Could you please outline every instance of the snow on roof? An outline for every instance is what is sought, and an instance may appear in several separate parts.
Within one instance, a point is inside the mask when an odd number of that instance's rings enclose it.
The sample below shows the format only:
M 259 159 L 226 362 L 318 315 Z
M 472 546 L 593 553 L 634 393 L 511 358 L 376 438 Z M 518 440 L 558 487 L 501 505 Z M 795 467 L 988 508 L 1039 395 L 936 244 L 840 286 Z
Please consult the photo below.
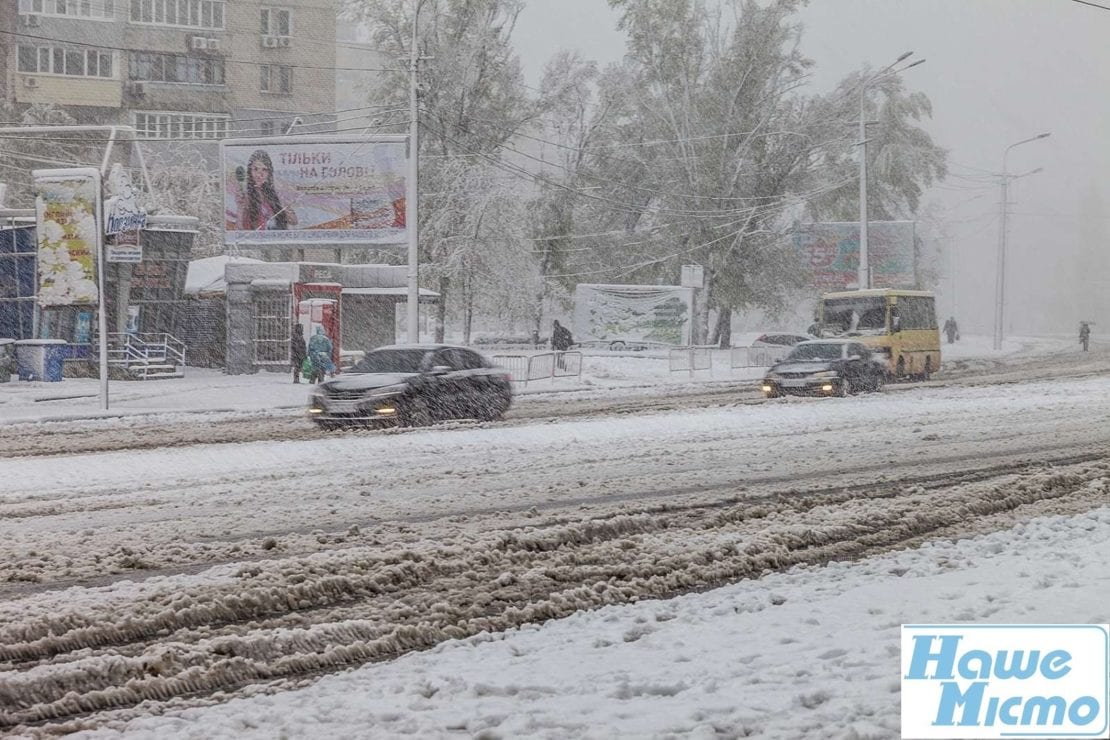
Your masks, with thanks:
M 185 288 L 185 295 L 196 295 L 206 293 L 225 293 L 227 288 L 224 276 L 224 268 L 229 263 L 253 263 L 262 261 L 250 258 L 221 255 L 213 257 L 194 260 L 189 263 Z

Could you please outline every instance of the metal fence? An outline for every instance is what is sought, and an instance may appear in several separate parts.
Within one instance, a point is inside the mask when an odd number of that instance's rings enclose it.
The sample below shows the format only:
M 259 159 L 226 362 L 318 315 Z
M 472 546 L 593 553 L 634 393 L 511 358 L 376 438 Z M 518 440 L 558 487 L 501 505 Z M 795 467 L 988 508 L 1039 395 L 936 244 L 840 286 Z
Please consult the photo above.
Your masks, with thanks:
M 788 346 L 769 346 L 767 347 L 733 347 L 730 352 L 730 368 L 761 367 L 769 367 L 783 358 L 793 348 Z
M 712 346 L 691 346 L 670 349 L 668 353 L 669 368 L 671 372 L 686 371 L 692 375 L 695 371 L 712 369 Z
M 493 363 L 509 371 L 513 382 L 526 385 L 531 381 L 567 377 L 581 377 L 582 369 L 582 353 L 574 351 L 568 352 L 550 352 L 532 355 L 495 355 L 491 357 Z

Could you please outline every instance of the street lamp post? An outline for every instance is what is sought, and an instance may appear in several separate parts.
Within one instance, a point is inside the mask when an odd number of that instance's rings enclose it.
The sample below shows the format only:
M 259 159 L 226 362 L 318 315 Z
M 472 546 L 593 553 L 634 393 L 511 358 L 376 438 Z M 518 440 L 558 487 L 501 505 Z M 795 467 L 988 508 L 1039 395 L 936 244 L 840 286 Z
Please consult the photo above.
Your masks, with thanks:
M 867 160 L 866 151 L 867 139 L 865 114 L 866 110 L 866 94 L 868 86 L 881 79 L 898 74 L 910 68 L 924 63 L 924 59 L 918 60 L 899 71 L 891 68 L 911 56 L 914 52 L 906 52 L 888 66 L 863 82 L 860 89 L 860 106 L 859 129 L 860 152 L 859 201 L 859 255 L 857 283 L 860 289 L 871 288 L 868 243 L 867 170 Z
M 1000 217 L 999 240 L 996 274 L 996 297 L 993 347 L 996 351 L 1001 349 L 1003 337 L 1004 308 L 1005 302 L 1005 275 L 1008 198 L 1008 184 L 1010 177 L 1007 170 L 1007 160 L 1010 150 L 1020 145 L 1049 137 L 1050 133 L 1046 132 L 1017 142 L 1007 147 L 1004 152 L 1000 184 Z
M 408 238 L 407 303 L 407 339 L 410 344 L 419 343 L 419 288 L 418 277 L 419 269 L 418 246 L 418 161 L 419 146 L 418 137 L 419 132 L 417 91 L 418 83 L 418 19 L 423 0 L 417 0 L 414 11 L 409 64 L 410 121 L 408 170 L 405 219 Z

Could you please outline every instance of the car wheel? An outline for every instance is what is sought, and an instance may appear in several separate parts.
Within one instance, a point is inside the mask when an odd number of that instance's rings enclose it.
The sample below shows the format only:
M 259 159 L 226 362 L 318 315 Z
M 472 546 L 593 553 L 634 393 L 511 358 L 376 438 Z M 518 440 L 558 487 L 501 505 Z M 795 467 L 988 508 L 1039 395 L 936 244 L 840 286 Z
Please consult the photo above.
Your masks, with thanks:
M 509 407 L 509 400 L 501 395 L 484 400 L 476 416 L 479 421 L 486 422 L 497 421 L 501 419 Z
M 433 418 L 427 403 L 421 399 L 417 398 L 413 398 L 406 402 L 398 415 L 399 426 L 408 427 L 417 427 L 428 426 L 432 424 Z

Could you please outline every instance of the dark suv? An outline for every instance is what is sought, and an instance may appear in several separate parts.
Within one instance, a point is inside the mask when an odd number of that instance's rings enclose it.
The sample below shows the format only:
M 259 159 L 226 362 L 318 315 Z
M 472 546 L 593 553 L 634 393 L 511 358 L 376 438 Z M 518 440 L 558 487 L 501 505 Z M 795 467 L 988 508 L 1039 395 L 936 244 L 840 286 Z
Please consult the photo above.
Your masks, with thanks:
M 874 360 L 870 349 L 861 343 L 849 340 L 814 340 L 798 343 L 785 358 L 770 368 L 762 383 L 762 391 L 766 397 L 775 398 L 786 394 L 807 395 L 833 395 L 844 396 L 861 391 L 881 391 L 885 377 L 885 368 Z
M 399 345 L 378 348 L 369 352 L 347 372 L 318 386 L 311 399 L 309 415 L 321 428 L 332 429 L 348 425 L 383 425 L 422 426 L 444 419 L 471 418 L 486 421 L 499 419 L 511 405 L 512 393 L 510 377 L 504 369 L 496 368 L 478 353 L 468 348 L 449 345 Z

